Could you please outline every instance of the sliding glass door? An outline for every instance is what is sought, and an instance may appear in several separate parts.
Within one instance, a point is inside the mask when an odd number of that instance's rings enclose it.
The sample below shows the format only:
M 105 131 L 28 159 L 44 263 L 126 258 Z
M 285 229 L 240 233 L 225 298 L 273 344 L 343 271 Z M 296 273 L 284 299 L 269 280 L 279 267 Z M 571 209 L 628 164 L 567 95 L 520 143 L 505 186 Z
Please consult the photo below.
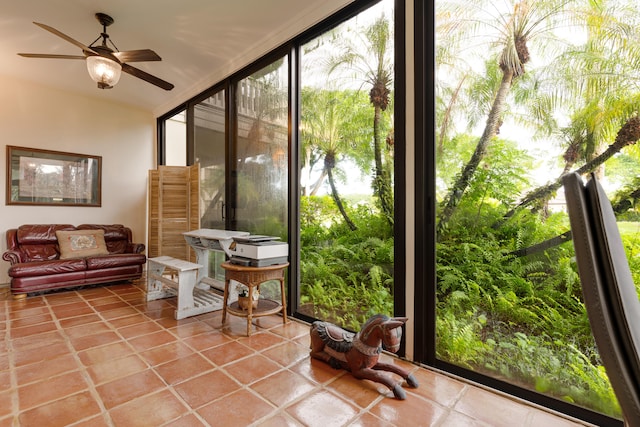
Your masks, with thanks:
M 227 149 L 225 90 L 220 90 L 196 104 L 194 108 L 194 147 L 195 161 L 200 167 L 200 204 L 201 228 L 225 229 L 225 215 L 226 161 Z
M 235 117 L 234 142 L 231 147 L 230 186 L 232 197 L 228 210 L 230 217 L 230 229 L 281 237 L 283 241 L 287 241 L 288 213 L 288 160 L 289 144 L 288 101 L 289 97 L 288 78 L 288 57 L 285 56 L 245 78 L 239 81 L 235 86 Z
M 628 87 L 628 75 L 637 73 L 638 53 L 621 24 L 640 18 L 637 8 L 619 10 L 607 1 L 576 5 L 563 1 L 514 1 L 440 0 L 436 1 L 436 124 L 435 128 L 437 269 L 436 356 L 447 369 L 484 379 L 497 380 L 491 384 L 576 414 L 577 406 L 605 415 L 598 425 L 622 416 L 595 346 L 582 298 L 560 178 L 569 171 L 598 172 L 611 190 L 638 187 L 630 178 L 636 175 L 640 164 L 636 149 L 627 151 L 618 144 L 615 156 L 603 156 L 617 139 L 616 132 L 637 112 L 637 91 Z M 637 253 L 635 233 L 630 227 L 626 234 L 629 249 Z M 637 221 L 637 213 L 625 212 L 628 221 Z
M 394 267 L 394 137 L 393 122 L 394 40 L 393 1 L 386 0 L 377 4 L 330 30 L 301 45 L 300 178 L 300 304 L 298 311 L 305 316 L 327 320 L 355 331 L 374 313 L 393 315 Z
M 316 27 L 222 82 L 218 86 L 188 102 L 186 110 L 186 129 L 188 161 L 200 163 L 200 200 L 201 226 L 277 236 L 291 243 L 292 279 L 292 311 L 307 320 L 323 319 L 356 331 L 373 314 L 395 315 L 396 243 L 396 223 L 396 134 L 394 127 L 396 65 L 394 0 L 355 2 L 336 18 Z M 164 124 L 176 119 L 168 114 Z

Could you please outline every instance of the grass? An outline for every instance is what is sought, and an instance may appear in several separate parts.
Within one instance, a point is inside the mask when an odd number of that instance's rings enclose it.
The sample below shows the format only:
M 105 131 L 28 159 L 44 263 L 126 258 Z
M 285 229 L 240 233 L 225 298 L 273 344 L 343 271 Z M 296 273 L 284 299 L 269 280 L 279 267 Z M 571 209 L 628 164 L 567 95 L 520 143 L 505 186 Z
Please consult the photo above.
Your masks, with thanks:
M 633 235 L 639 233 L 640 233 L 640 222 L 620 221 L 617 224 L 621 235 Z

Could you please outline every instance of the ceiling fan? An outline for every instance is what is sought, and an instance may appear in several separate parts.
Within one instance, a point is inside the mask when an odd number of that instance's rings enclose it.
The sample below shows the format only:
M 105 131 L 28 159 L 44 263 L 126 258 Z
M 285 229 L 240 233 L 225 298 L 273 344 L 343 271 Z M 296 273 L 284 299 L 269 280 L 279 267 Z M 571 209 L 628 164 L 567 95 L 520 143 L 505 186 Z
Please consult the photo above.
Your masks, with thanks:
M 110 89 L 119 81 L 121 71 L 131 75 L 166 90 L 172 90 L 174 85 L 128 64 L 130 62 L 161 61 L 160 57 L 153 50 L 147 49 L 124 51 L 119 51 L 106 32 L 106 27 L 114 23 L 114 19 L 109 15 L 102 13 L 96 13 L 95 17 L 103 27 L 103 31 L 93 43 L 87 46 L 50 26 L 35 21 L 34 24 L 56 35 L 82 49 L 83 55 L 67 55 L 49 54 L 17 53 L 21 56 L 31 58 L 70 59 L 81 59 L 86 60 L 89 73 L 100 89 Z M 95 45 L 101 39 L 101 44 Z M 108 46 L 107 42 L 111 44 L 112 48 Z

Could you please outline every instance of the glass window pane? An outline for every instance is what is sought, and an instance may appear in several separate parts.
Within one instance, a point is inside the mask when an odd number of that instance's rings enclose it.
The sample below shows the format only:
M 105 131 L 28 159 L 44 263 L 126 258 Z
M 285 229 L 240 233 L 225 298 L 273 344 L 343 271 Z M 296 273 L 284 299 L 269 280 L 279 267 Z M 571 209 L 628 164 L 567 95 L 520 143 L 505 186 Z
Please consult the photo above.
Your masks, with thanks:
M 308 316 L 330 321 L 356 331 L 374 313 L 393 315 L 393 166 L 394 162 L 393 105 L 393 1 L 387 0 L 376 5 L 302 46 L 301 105 L 301 168 L 299 172 L 301 190 L 301 304 L 297 311 Z
M 170 166 L 187 166 L 186 155 L 186 142 L 187 138 L 186 127 L 186 111 L 181 111 L 165 121 L 165 165 Z
M 201 228 L 225 229 L 224 213 L 225 195 L 225 173 L 226 145 L 225 122 L 225 91 L 220 91 L 194 106 L 195 127 L 194 140 L 195 161 L 200 164 L 200 206 Z
M 237 83 L 236 90 L 236 140 L 233 149 L 234 159 L 230 176 L 234 198 L 231 202 L 230 210 L 232 229 L 259 234 L 278 236 L 287 241 L 288 213 L 288 92 L 288 58 L 286 56 Z
M 573 8 L 562 2 L 440 0 L 436 2 L 437 78 L 436 82 L 437 218 L 437 358 L 454 364 L 614 418 L 621 418 L 620 409 L 595 346 L 582 297 L 560 177 L 570 171 L 597 172 L 613 198 L 624 202 L 618 212 L 630 228 L 621 227 L 631 266 L 638 265 L 631 254 L 638 253 L 637 215 L 630 191 L 638 188 L 637 177 L 640 165 L 637 148 L 622 143 L 624 126 L 637 112 L 637 91 L 628 87 L 629 76 L 637 74 L 638 52 L 618 22 L 635 22 L 639 11 L 629 2 L 616 2 L 616 6 L 592 3 Z
M 225 202 L 225 172 L 226 146 L 227 140 L 225 130 L 225 91 L 220 91 L 194 105 L 194 144 L 195 162 L 199 164 L 200 180 L 200 198 L 199 203 L 201 228 L 222 229 L 226 228 L 224 212 Z M 224 284 L 225 272 L 219 265 L 226 260 L 224 252 L 218 251 L 208 251 L 209 276 Z

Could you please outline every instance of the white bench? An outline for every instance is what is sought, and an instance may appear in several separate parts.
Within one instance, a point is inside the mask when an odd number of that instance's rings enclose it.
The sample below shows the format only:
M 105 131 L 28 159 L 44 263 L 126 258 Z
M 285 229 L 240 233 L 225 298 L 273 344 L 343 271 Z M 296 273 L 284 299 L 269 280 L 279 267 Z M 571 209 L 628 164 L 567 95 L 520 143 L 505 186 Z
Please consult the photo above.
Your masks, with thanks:
M 179 320 L 187 317 L 221 309 L 223 304 L 221 296 L 207 289 L 200 289 L 196 287 L 198 271 L 203 267 L 199 264 L 193 263 L 168 256 L 162 256 L 147 259 L 147 301 L 150 301 L 177 295 L 177 308 L 175 312 L 175 319 Z M 177 281 L 163 274 L 167 267 L 178 272 Z

